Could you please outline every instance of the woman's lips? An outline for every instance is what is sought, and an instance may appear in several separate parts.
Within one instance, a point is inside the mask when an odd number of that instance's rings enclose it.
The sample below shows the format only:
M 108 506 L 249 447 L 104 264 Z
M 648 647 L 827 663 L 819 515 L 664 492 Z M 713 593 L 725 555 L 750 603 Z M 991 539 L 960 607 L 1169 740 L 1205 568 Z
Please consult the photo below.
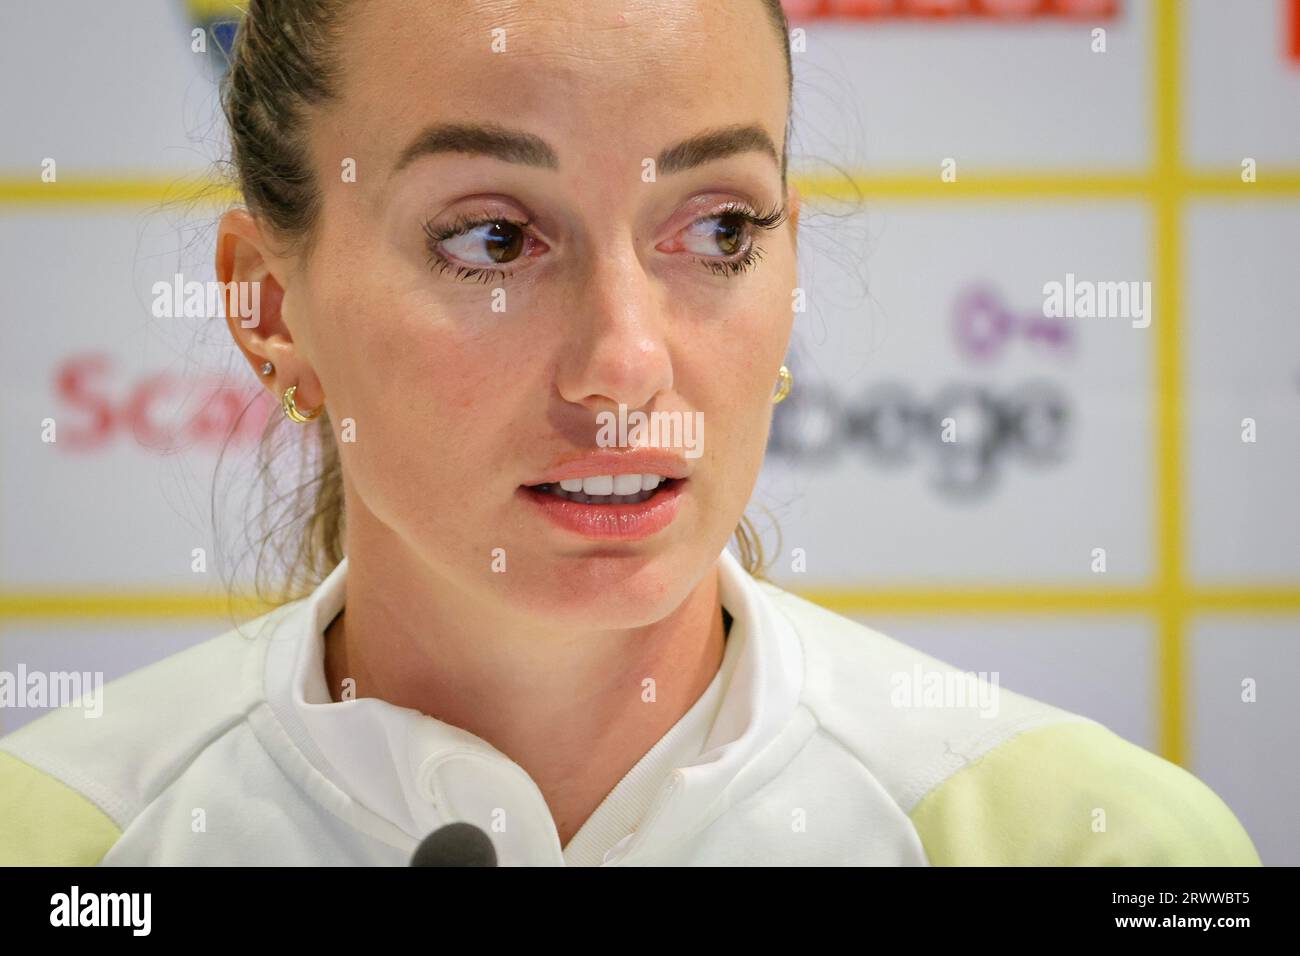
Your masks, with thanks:
M 520 486 L 518 492 L 527 503 L 558 528 L 593 539 L 634 541 L 650 537 L 666 528 L 678 515 L 688 478 L 667 480 L 658 486 L 650 498 L 638 503 L 587 504 L 570 500 L 527 486 Z

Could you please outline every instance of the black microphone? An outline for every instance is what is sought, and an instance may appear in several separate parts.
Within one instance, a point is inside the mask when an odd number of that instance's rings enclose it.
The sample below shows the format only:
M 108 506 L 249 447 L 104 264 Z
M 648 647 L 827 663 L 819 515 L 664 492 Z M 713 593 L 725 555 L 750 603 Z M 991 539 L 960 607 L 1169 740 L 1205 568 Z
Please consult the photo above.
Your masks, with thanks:
M 440 867 L 448 866 L 493 867 L 498 865 L 495 850 L 490 838 L 482 829 L 468 822 L 455 822 L 443 826 L 427 835 L 416 848 L 409 866 Z

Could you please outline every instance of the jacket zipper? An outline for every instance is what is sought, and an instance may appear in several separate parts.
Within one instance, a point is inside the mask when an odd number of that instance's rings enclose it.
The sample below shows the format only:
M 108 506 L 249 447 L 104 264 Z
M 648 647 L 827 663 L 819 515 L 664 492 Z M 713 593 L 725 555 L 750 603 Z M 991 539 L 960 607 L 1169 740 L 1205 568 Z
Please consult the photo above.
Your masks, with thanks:
M 646 840 L 653 826 L 663 814 L 672 800 L 681 792 L 685 776 L 678 770 L 673 770 L 669 780 L 645 815 L 634 836 L 622 853 L 610 862 L 621 863 L 634 854 Z

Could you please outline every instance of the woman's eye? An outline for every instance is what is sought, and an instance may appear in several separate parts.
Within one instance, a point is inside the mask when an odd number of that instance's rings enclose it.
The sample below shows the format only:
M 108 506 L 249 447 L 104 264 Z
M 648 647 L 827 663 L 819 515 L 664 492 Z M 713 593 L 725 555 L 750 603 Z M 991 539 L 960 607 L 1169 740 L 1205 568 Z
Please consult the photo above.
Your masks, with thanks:
M 689 251 L 706 256 L 733 257 L 744 253 L 747 242 L 749 218 L 741 213 L 726 213 L 698 220 L 687 229 L 684 244 Z
M 752 268 L 763 256 L 763 248 L 755 244 L 755 231 L 772 231 L 784 222 L 788 215 L 788 206 L 779 206 L 757 214 L 741 204 L 731 204 L 715 214 L 695 221 L 680 235 L 680 248 L 695 255 L 695 261 L 721 276 L 728 277 Z
M 477 266 L 490 266 L 510 263 L 518 257 L 524 246 L 526 235 L 516 224 L 508 221 L 498 221 L 480 225 L 442 242 L 443 249 L 466 264 Z
M 440 272 L 454 270 L 455 278 L 487 282 L 506 277 L 510 274 L 496 267 L 511 264 L 525 254 L 536 241 L 530 238 L 526 230 L 531 221 L 522 223 L 506 219 L 479 219 L 459 219 L 445 228 L 437 229 L 429 222 L 424 226 L 430 267 Z
M 540 242 L 529 235 L 527 228 L 533 222 L 465 217 L 441 229 L 425 224 L 430 267 L 440 272 L 454 271 L 456 278 L 487 283 L 511 275 L 499 268 L 527 256 Z M 754 244 L 754 230 L 772 230 L 785 220 L 788 210 L 782 206 L 765 213 L 754 213 L 743 207 L 728 208 L 694 222 L 679 234 L 677 249 L 691 253 L 697 262 L 719 275 L 730 276 L 753 267 L 762 256 L 763 249 Z

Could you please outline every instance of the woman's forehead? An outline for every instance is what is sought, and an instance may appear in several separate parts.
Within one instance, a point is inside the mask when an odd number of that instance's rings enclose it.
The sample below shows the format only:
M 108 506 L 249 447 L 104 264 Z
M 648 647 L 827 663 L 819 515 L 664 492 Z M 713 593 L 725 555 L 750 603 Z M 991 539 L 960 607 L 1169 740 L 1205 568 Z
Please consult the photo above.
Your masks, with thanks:
M 437 120 L 493 120 L 546 129 L 556 138 L 583 137 L 621 127 L 666 125 L 665 133 L 744 121 L 770 124 L 779 144 L 785 121 L 787 87 L 783 55 L 759 0 L 634 2 L 626 0 L 545 0 L 437 3 L 403 0 L 397 3 L 367 4 L 344 28 L 338 50 L 340 73 L 338 113 L 371 121 L 366 126 L 387 128 L 386 140 Z

